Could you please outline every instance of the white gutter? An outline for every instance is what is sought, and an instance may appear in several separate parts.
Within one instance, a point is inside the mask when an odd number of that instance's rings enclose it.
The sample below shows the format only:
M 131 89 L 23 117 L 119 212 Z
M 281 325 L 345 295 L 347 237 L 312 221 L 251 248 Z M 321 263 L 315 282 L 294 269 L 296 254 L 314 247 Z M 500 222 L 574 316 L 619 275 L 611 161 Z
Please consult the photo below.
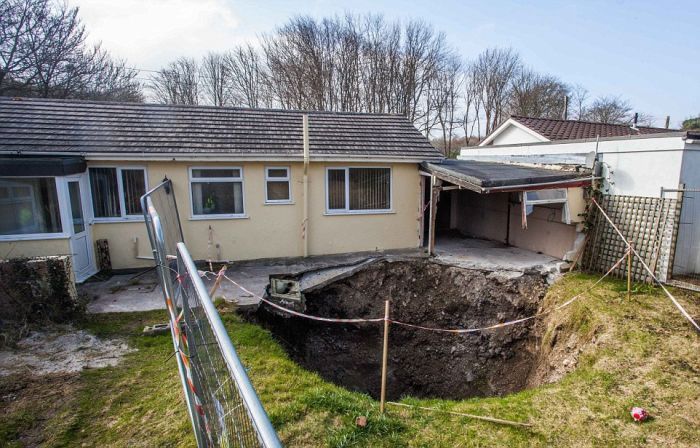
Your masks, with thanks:
M 128 153 L 124 154 L 119 152 L 105 153 L 38 151 L 0 151 L 0 155 L 22 156 L 26 155 L 47 156 L 81 156 L 90 161 L 164 161 L 197 162 L 204 160 L 208 162 L 304 162 L 303 154 L 296 156 L 286 156 L 272 155 L 268 156 L 254 155 L 249 156 L 241 155 L 211 154 L 175 153 L 169 154 L 137 153 Z M 425 161 L 440 161 L 442 157 L 426 158 L 398 158 L 349 155 L 321 154 L 323 155 L 309 155 L 309 162 L 315 163 L 322 162 L 356 162 L 379 163 L 421 163 Z

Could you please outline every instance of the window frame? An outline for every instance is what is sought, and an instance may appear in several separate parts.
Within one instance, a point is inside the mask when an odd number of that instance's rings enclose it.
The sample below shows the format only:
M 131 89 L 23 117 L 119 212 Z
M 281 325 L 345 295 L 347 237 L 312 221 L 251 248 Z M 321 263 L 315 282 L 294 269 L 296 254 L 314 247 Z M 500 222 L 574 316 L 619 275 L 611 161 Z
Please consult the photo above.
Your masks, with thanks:
M 188 191 L 190 207 L 190 220 L 242 219 L 247 218 L 246 211 L 247 210 L 246 203 L 245 181 L 244 170 L 242 166 L 232 166 L 226 165 L 224 166 L 192 166 L 188 167 Z M 219 214 L 194 214 L 194 198 L 192 192 L 192 183 L 223 182 L 232 183 L 241 182 L 241 189 L 243 209 L 243 213 Z M 239 170 L 241 176 L 237 177 L 216 177 L 204 178 L 192 177 L 193 170 L 225 170 L 223 169 Z
M 395 213 L 393 207 L 394 203 L 393 198 L 394 193 L 393 180 L 393 168 L 390 166 L 375 165 L 369 166 L 356 166 L 351 165 L 347 166 L 327 166 L 324 171 L 325 197 L 325 210 L 324 215 L 332 216 L 341 215 L 357 215 L 380 214 L 391 214 Z M 350 169 L 389 169 L 389 208 L 385 209 L 377 209 L 355 210 L 350 210 Z M 330 209 L 330 202 L 328 178 L 328 172 L 332 170 L 344 170 L 345 174 L 345 209 Z
M 138 165 L 88 165 L 88 185 L 90 198 L 89 205 L 90 216 L 93 223 L 134 222 L 144 222 L 143 212 L 133 215 L 126 215 L 126 208 L 123 185 L 122 170 L 135 170 L 139 169 L 143 171 L 144 179 L 144 193 L 149 191 L 148 174 L 146 166 Z M 107 168 L 116 170 L 117 186 L 117 191 L 120 209 L 120 217 L 96 217 L 94 213 L 94 200 L 92 188 L 91 173 L 90 168 Z
M 522 200 L 524 203 L 524 207 L 533 206 L 534 211 L 534 206 L 541 205 L 545 206 L 551 204 L 562 204 L 562 223 L 569 225 L 571 224 L 571 220 L 568 201 L 568 188 L 554 188 L 545 190 L 560 190 L 564 192 L 564 197 L 555 199 L 543 199 L 531 200 L 527 198 L 529 192 L 544 191 L 542 190 L 527 190 L 523 191 Z
M 276 205 L 293 204 L 293 197 L 291 177 L 291 168 L 288 166 L 264 166 L 265 198 L 265 204 L 272 205 Z M 289 199 L 277 200 L 270 200 L 268 194 L 268 182 L 283 182 L 286 181 L 288 185 L 289 195 Z M 269 170 L 282 170 L 283 168 L 287 174 L 285 177 L 269 177 Z
M 59 217 L 61 224 L 62 232 L 44 233 L 0 235 L 0 241 L 17 241 L 40 240 L 66 239 L 70 238 L 70 234 L 67 230 L 68 220 L 66 216 L 68 206 L 65 197 L 67 193 L 67 186 L 63 177 L 57 176 L 36 176 L 36 178 L 52 178 L 55 184 L 58 204 Z M 1 176 L 1 178 L 11 179 L 22 178 L 26 178 L 26 176 Z

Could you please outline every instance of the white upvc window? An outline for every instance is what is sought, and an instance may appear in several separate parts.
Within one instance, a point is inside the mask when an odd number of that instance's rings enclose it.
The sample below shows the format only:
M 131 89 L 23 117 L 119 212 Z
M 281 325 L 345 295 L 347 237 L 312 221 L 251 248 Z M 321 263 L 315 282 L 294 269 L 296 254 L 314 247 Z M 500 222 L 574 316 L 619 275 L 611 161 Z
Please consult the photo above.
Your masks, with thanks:
M 192 219 L 231 218 L 245 217 L 244 204 L 244 192 L 243 169 L 239 167 L 190 167 L 189 172 Z
M 143 214 L 140 199 L 147 190 L 146 168 L 138 166 L 89 166 L 89 173 L 93 215 L 95 222 L 109 222 L 129 220 L 143 220 Z
M 526 214 L 527 215 L 531 214 L 535 205 L 547 206 L 551 208 L 561 208 L 562 212 L 562 222 L 570 225 L 571 221 L 568 204 L 568 193 L 567 189 L 563 188 L 561 189 L 531 190 L 523 192 L 523 205 L 525 206 Z
M 392 170 L 388 167 L 328 167 L 326 171 L 326 214 L 357 214 L 388 213 L 392 212 Z
M 268 167 L 265 167 L 265 202 L 268 204 L 288 204 L 292 202 L 291 189 L 291 184 L 290 167 L 285 167 L 272 166 Z
M 63 205 L 60 199 L 64 193 L 64 184 L 53 177 L 36 177 L 32 178 L 22 177 L 0 177 L 0 241 L 64 238 L 68 236 L 61 218 L 61 212 Z

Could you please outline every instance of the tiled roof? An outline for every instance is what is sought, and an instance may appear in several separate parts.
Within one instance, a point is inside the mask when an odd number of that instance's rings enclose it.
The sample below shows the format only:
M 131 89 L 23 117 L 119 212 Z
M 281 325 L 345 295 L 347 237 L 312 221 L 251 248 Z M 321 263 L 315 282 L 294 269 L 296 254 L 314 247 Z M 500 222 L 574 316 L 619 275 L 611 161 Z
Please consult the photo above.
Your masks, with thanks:
M 0 152 L 30 153 L 133 153 L 166 154 L 185 153 L 227 155 L 246 157 L 301 157 L 303 153 L 302 111 L 191 106 L 36 99 L 0 97 Z M 309 112 L 310 157 L 379 159 L 440 160 L 442 156 L 407 118 L 398 115 L 322 112 Z
M 601 138 L 608 137 L 631 136 L 649 134 L 674 132 L 673 129 L 646 127 L 638 126 L 635 130 L 629 125 L 606 124 L 606 123 L 572 120 L 565 120 L 527 117 L 523 116 L 511 116 L 512 119 L 518 122 L 550 140 L 561 140 L 584 139 L 596 138 L 597 135 Z

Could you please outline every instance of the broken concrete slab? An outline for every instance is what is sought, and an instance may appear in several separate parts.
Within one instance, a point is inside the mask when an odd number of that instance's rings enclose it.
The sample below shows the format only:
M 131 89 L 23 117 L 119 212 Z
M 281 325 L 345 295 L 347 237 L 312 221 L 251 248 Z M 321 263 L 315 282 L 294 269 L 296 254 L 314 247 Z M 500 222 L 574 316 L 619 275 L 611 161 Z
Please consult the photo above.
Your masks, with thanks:
M 558 275 L 568 267 L 568 263 L 555 257 L 508 245 L 495 241 L 472 238 L 441 238 L 436 242 L 436 260 L 448 264 L 465 268 L 493 271 L 495 275 L 507 276 L 537 273 L 547 276 L 550 282 L 554 281 Z

